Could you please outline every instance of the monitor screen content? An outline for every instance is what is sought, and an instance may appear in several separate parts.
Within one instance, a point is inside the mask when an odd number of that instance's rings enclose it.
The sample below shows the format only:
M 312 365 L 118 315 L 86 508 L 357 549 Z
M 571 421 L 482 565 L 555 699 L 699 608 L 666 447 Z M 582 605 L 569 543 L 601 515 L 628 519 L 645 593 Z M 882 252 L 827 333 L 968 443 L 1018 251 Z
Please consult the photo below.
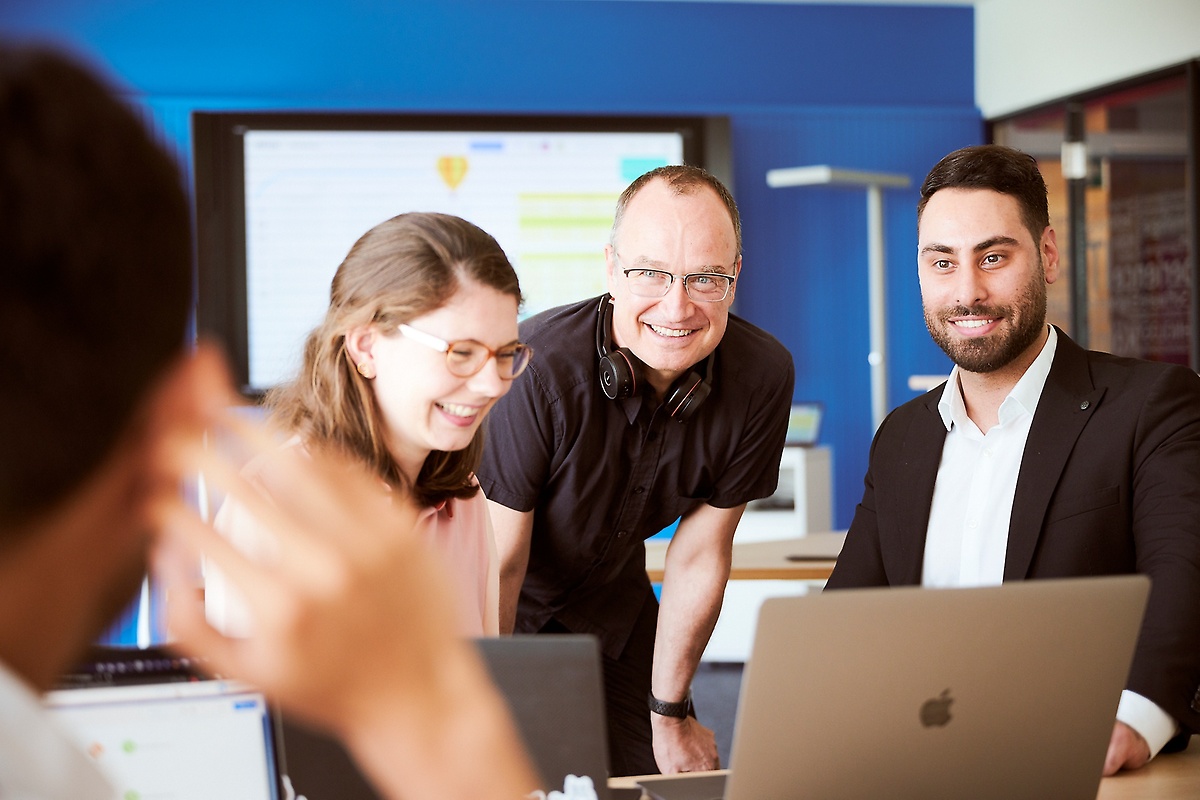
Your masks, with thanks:
M 696 162 L 702 120 L 591 121 L 573 118 L 569 126 L 548 119 L 496 117 L 412 122 L 399 115 L 248 115 L 194 114 L 200 279 L 199 323 L 202 330 L 224 340 L 247 391 L 255 394 L 291 377 L 298 367 L 305 335 L 320 322 L 328 303 L 330 280 L 356 238 L 378 223 L 408 210 L 452 213 L 476 224 L 494 236 L 516 268 L 525 298 L 522 317 L 605 291 L 603 247 L 607 243 L 617 196 L 634 178 L 660 165 Z
M 62 689 L 47 693 L 45 703 L 83 750 L 90 755 L 116 786 L 116 797 L 127 798 L 186 800 L 280 800 L 273 748 L 272 720 L 262 695 L 235 681 L 206 680 Z

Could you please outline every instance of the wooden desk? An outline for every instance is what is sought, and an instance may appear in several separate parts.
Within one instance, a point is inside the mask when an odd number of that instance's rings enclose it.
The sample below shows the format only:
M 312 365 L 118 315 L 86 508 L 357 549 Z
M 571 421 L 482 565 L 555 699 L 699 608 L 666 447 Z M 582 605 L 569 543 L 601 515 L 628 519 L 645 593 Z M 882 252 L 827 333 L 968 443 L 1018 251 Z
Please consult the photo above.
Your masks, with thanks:
M 1193 736 L 1185 752 L 1158 756 L 1142 769 L 1130 772 L 1124 772 L 1102 780 L 1097 800 L 1179 800 L 1200 796 L 1200 736 Z
M 730 580 L 826 580 L 831 573 L 845 538 L 845 532 L 821 532 L 801 537 L 777 540 L 734 544 Z M 670 540 L 652 539 L 646 542 L 646 567 L 651 580 L 658 583 L 662 580 L 666 550 Z M 797 561 L 787 559 L 791 555 L 803 555 L 806 559 Z
M 1120 773 L 1115 776 L 1102 779 L 1096 800 L 1194 800 L 1200 793 L 1200 736 L 1194 736 L 1187 750 L 1182 753 L 1159 756 L 1141 770 Z M 623 777 L 609 779 L 610 787 L 636 787 L 638 777 Z

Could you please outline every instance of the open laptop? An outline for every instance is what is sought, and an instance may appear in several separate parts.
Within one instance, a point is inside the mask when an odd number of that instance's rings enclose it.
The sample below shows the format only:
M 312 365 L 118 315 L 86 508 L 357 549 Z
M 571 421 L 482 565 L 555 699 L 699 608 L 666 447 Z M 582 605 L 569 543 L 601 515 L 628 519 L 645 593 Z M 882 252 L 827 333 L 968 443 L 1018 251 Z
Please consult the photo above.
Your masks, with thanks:
M 599 650 L 593 636 L 564 634 L 477 639 L 476 645 L 491 676 L 510 708 L 519 731 L 543 781 L 543 790 L 564 792 L 570 775 L 572 783 L 584 776 L 590 779 L 598 800 L 610 797 L 607 786 L 607 740 Z M 378 796 L 365 780 L 338 742 L 293 722 L 285 714 L 282 727 L 288 774 L 297 793 L 310 800 L 378 800 Z
M 279 767 L 272 715 L 262 694 L 241 683 L 204 676 L 197 662 L 157 648 L 95 648 L 84 662 L 61 679 L 58 688 L 45 695 L 45 705 L 109 777 L 117 789 L 116 796 L 126 798 L 170 798 L 174 800 L 290 800 L 291 796 Z
M 743 677 L 728 776 L 645 778 L 640 784 L 654 797 L 669 800 L 775 800 L 892 797 L 1002 799 L 1030 797 L 1095 799 L 1119 698 L 1131 662 L 1150 584 L 1143 575 L 1013 583 L 997 587 L 957 589 L 890 588 L 834 591 L 809 596 L 766 599 L 761 609 L 752 654 Z
M 544 789 L 564 792 L 568 775 L 589 777 L 599 800 L 607 798 L 608 758 L 605 709 L 598 640 L 594 636 L 575 634 L 527 635 L 477 640 L 478 645 L 492 678 L 507 701 L 536 768 L 545 781 Z

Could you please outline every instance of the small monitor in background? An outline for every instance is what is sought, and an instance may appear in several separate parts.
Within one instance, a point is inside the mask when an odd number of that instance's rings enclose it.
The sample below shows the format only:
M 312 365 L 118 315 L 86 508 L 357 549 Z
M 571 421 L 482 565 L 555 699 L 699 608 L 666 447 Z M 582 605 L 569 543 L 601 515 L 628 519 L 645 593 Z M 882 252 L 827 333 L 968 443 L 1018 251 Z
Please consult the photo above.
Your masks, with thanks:
M 751 501 L 748 506 L 749 511 L 796 511 L 801 514 L 800 531 L 829 529 L 830 519 L 809 520 L 807 509 L 812 501 L 807 498 L 808 484 L 808 472 L 804 464 L 804 453 L 787 448 L 812 448 L 818 443 L 823 415 L 823 405 L 816 401 L 792 403 L 789 416 L 776 491 L 767 497 Z
M 823 414 L 823 404 L 815 402 L 794 403 L 791 407 L 785 441 L 786 446 L 813 446 L 818 442 Z
M 199 663 L 158 648 L 95 648 L 84 662 L 60 680 L 58 687 L 46 694 L 45 705 L 81 747 L 109 777 L 121 798 L 243 798 L 247 800 L 279 800 L 288 796 L 279 767 L 272 715 L 262 694 L 240 682 L 205 676 Z

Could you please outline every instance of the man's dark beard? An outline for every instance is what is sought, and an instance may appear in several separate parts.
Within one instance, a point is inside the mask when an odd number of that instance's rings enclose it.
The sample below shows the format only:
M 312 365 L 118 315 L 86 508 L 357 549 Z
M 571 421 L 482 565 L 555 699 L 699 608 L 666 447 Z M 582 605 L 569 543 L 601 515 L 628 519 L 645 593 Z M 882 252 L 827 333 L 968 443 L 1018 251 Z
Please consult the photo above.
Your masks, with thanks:
M 1044 280 L 1040 271 L 1012 307 L 958 307 L 941 311 L 934 317 L 929 310 L 925 311 L 926 324 L 932 338 L 959 368 L 974 373 L 990 373 L 1007 366 L 1037 340 L 1045 324 L 1046 312 L 1046 294 Z M 1002 334 L 995 334 L 975 339 L 954 339 L 947 331 L 950 318 L 963 316 L 996 317 L 1013 320 L 1013 310 L 1019 311 L 1015 327 Z

